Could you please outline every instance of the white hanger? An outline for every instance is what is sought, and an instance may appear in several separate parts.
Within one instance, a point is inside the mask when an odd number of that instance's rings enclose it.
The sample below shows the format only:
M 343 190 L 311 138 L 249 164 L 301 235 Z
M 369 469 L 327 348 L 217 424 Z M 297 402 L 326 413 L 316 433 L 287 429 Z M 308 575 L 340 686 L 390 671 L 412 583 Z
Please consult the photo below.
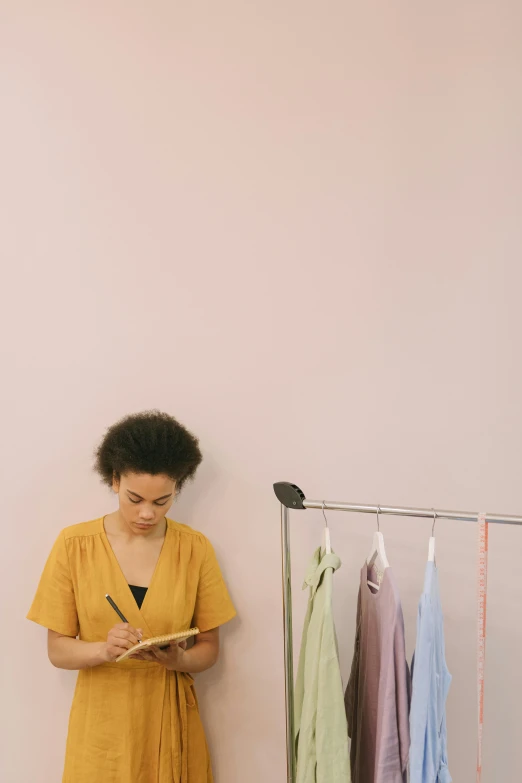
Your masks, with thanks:
M 436 511 L 432 508 L 433 514 L 433 519 L 432 532 L 429 541 L 428 558 L 428 562 L 435 562 L 435 541 L 434 532 L 437 515 Z
M 326 554 L 331 554 L 331 543 L 330 532 L 327 518 L 325 512 L 325 500 L 322 503 L 322 512 L 324 517 L 325 523 L 324 533 L 323 538 L 323 546 Z
M 380 521 L 379 517 L 380 509 L 380 505 L 377 508 L 377 531 L 373 534 L 372 548 L 367 559 L 367 565 L 369 569 L 375 564 L 378 575 L 378 585 L 369 580 L 367 580 L 368 585 L 374 589 L 379 590 L 384 572 L 390 566 L 386 556 L 383 534 L 380 531 Z

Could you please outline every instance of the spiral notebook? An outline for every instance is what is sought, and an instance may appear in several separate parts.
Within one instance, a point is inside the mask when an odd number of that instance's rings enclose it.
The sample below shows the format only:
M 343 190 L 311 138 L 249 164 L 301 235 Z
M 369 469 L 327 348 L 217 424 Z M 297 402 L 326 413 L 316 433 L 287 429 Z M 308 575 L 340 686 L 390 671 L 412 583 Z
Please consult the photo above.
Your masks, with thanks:
M 122 661 L 138 651 L 145 650 L 152 647 L 159 647 L 166 646 L 172 641 L 181 642 L 200 633 L 198 628 L 193 628 L 188 630 L 180 632 L 153 637 L 143 641 L 135 645 L 126 651 L 116 659 L 116 663 Z

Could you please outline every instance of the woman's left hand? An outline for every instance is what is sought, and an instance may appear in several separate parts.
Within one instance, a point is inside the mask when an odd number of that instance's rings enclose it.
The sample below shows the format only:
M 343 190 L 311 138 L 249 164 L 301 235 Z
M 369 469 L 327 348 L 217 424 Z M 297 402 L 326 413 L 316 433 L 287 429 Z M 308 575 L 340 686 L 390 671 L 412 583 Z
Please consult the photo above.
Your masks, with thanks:
M 219 628 L 199 633 L 194 639 L 194 642 L 190 649 L 186 649 L 187 645 L 186 641 L 178 643 L 174 641 L 165 649 L 161 650 L 157 647 L 135 652 L 130 658 L 157 663 L 172 671 L 194 674 L 207 670 L 215 664 L 218 658 L 219 650 Z
M 153 662 L 163 665 L 167 670 L 174 671 L 184 671 L 183 664 L 183 659 L 187 645 L 186 641 L 179 642 L 173 641 L 164 649 L 158 647 L 154 647 L 138 652 L 131 656 L 132 659 Z

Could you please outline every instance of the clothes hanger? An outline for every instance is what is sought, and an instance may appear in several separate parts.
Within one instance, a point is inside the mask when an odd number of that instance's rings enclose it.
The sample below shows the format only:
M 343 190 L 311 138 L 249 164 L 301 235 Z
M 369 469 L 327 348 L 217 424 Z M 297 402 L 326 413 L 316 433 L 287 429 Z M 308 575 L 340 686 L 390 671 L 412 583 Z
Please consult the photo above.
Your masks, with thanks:
M 379 584 L 375 584 L 371 580 L 367 580 L 368 585 L 374 589 L 379 590 L 385 570 L 390 567 L 386 555 L 383 535 L 380 531 L 380 520 L 379 516 L 380 510 L 380 505 L 377 508 L 377 531 L 373 534 L 372 548 L 367 559 L 367 567 L 370 568 L 375 565 L 377 571 Z
M 437 512 L 432 508 L 433 514 L 433 519 L 432 532 L 429 541 L 428 558 L 428 562 L 435 562 L 435 540 L 434 533 L 435 525 L 437 517 Z
M 322 511 L 325 522 L 325 525 L 323 539 L 323 546 L 326 554 L 331 554 L 331 545 L 330 530 L 328 525 L 328 521 L 325 512 L 325 500 L 322 503 Z

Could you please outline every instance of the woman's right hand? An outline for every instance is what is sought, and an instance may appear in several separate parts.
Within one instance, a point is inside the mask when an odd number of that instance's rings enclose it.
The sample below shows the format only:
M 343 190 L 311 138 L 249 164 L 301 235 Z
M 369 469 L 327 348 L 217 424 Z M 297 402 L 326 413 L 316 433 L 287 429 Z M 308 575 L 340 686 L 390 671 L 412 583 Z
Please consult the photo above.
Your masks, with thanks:
M 107 639 L 103 647 L 102 657 L 105 662 L 113 662 L 121 655 L 136 644 L 142 639 L 142 629 L 136 629 L 128 623 L 121 623 L 116 625 L 109 631 Z

